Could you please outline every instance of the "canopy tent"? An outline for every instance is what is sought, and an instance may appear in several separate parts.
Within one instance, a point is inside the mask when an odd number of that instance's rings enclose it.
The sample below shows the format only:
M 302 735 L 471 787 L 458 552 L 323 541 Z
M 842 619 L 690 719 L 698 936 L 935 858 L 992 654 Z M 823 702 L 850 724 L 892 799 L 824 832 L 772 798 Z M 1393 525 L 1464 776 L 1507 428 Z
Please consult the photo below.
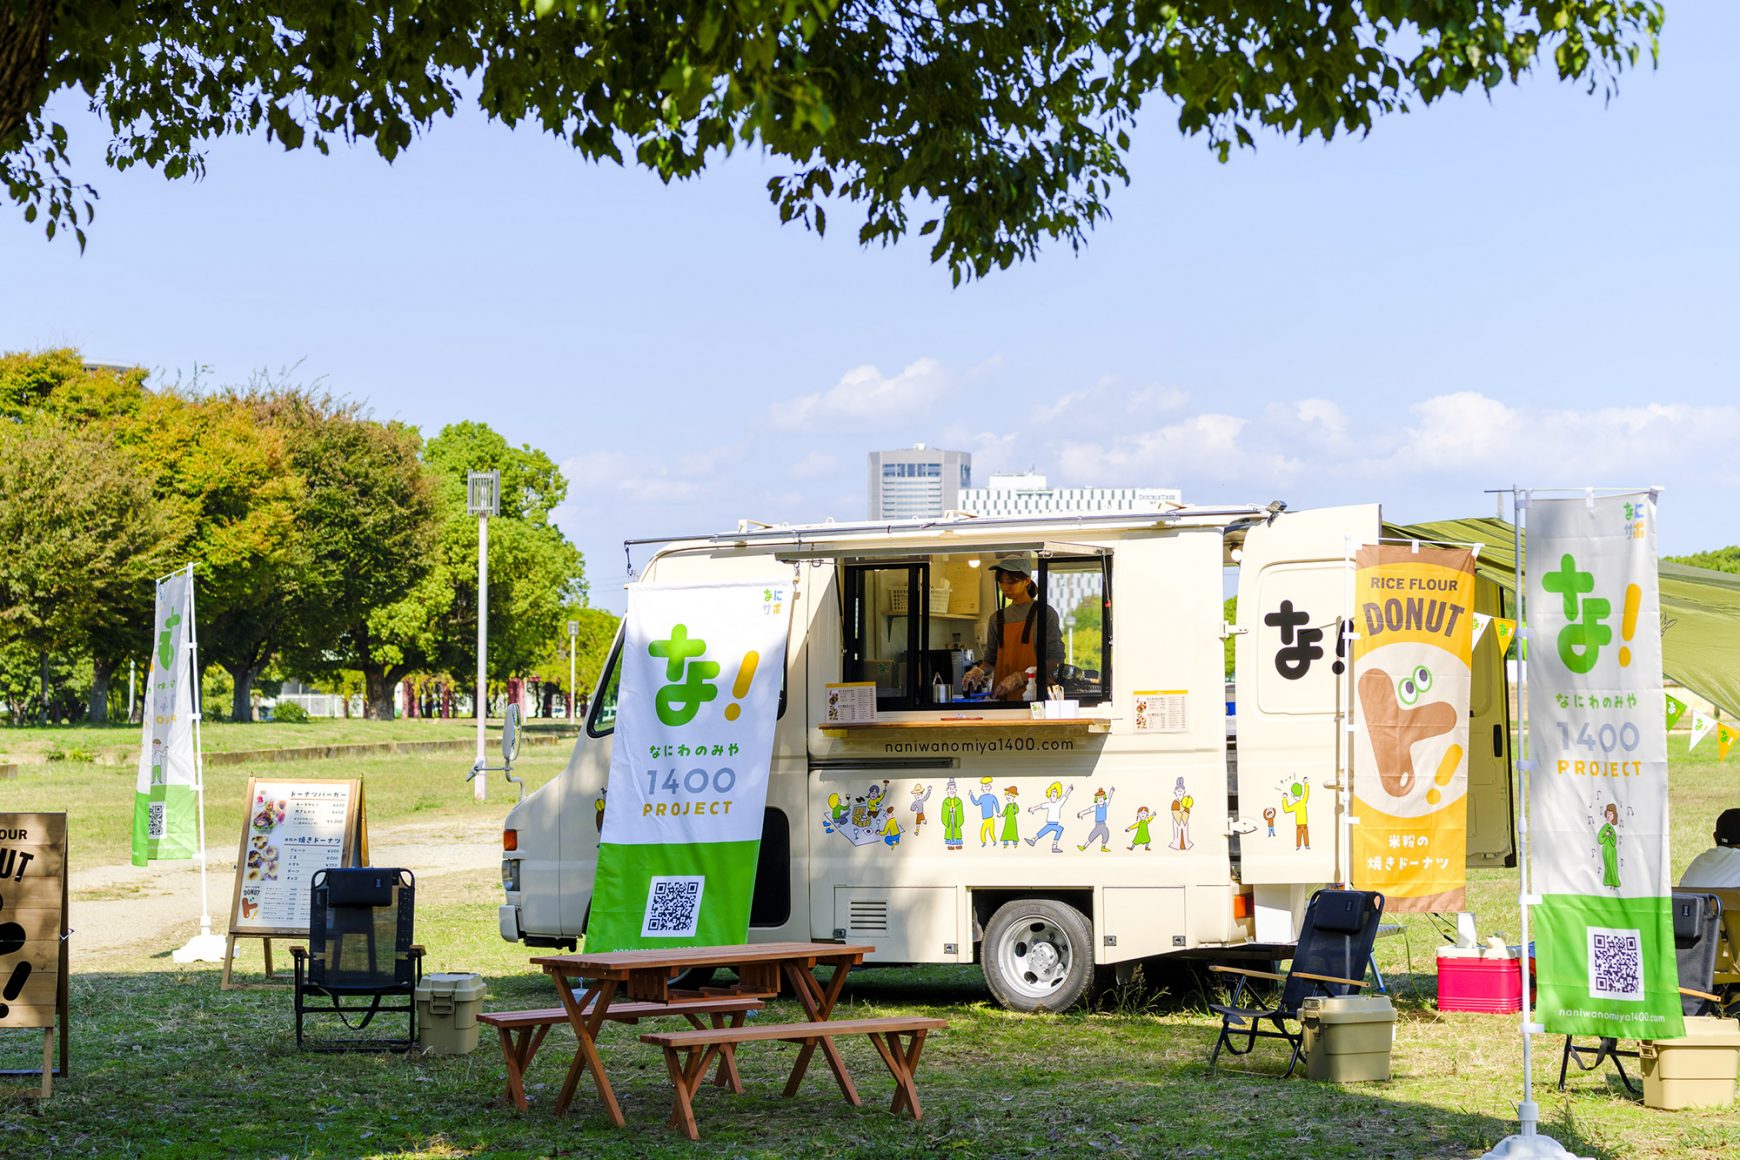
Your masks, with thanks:
M 1740 575 L 1665 562 L 1660 563 L 1660 597 L 1662 612 L 1662 651 L 1664 676 L 1703 696 L 1729 716 L 1740 717 Z M 1403 525 L 1385 523 L 1384 535 L 1430 542 L 1480 543 L 1477 572 L 1501 586 L 1508 594 L 1508 607 L 1515 608 L 1515 527 L 1503 519 L 1478 517 Z

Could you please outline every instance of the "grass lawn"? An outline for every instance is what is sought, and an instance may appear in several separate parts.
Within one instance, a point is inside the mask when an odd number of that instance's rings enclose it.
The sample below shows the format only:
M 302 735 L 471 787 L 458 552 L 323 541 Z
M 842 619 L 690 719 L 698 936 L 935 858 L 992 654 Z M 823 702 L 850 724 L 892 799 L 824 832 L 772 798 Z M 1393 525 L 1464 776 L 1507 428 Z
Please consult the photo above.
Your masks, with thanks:
M 388 722 L 354 719 L 316 719 L 302 725 L 272 722 L 234 723 L 215 721 L 201 723 L 203 749 L 208 753 L 216 753 L 313 746 L 400 741 L 461 740 L 475 737 L 475 719 L 400 719 Z M 70 765 L 94 762 L 130 765 L 138 758 L 141 730 L 138 724 L 117 724 L 101 726 L 0 727 L 0 764 L 64 763 Z M 529 733 L 573 731 L 577 726 L 564 721 L 536 720 L 524 725 Z M 487 723 L 490 745 L 499 744 L 500 719 Z
M 295 1050 L 287 990 L 219 991 L 216 966 L 178 967 L 162 947 L 73 975 L 72 1071 L 48 1101 L 0 1101 L 0 1134 L 6 1155 L 187 1156 L 536 1156 L 585 1153 L 687 1156 L 1043 1155 L 1317 1157 L 1477 1156 L 1513 1130 L 1521 1046 L 1515 1017 L 1436 1012 L 1433 934 L 1423 917 L 1404 918 L 1406 936 L 1379 941 L 1379 960 L 1401 1012 L 1391 1083 L 1339 1086 L 1276 1078 L 1285 1055 L 1260 1046 L 1251 1071 L 1206 1070 L 1215 1022 L 1191 973 L 1168 973 L 1161 993 L 1113 992 L 1095 1011 L 1017 1017 L 992 1006 L 975 968 L 860 969 L 836 1014 L 933 1013 L 952 1024 L 927 1042 L 918 1082 L 927 1117 L 920 1124 L 887 1115 L 891 1084 L 864 1040 L 840 1043 L 866 1105 L 851 1109 L 818 1066 L 795 1101 L 779 1097 L 792 1047 L 750 1044 L 739 1055 L 748 1093 L 737 1098 L 706 1088 L 696 1101 L 703 1142 L 695 1147 L 663 1125 L 670 1099 L 662 1058 L 625 1027 L 606 1028 L 603 1053 L 630 1125 L 616 1130 L 600 1114 L 587 1081 L 565 1120 L 548 1114 L 573 1040 L 555 1032 L 528 1075 L 534 1108 L 525 1116 L 497 1103 L 503 1071 L 493 1041 L 466 1057 L 322 1056 Z M 1740 1108 L 1667 1113 L 1643 1107 L 1604 1073 L 1574 1078 L 1568 1095 L 1555 1092 L 1559 1040 L 1536 1039 L 1536 1095 L 1547 1131 L 1581 1155 L 1605 1157 L 1740 1155 Z M 241 832 L 243 786 L 249 773 L 365 777 L 372 834 L 430 819 L 491 833 L 512 798 L 498 777 L 481 807 L 465 791 L 463 754 L 209 770 L 213 845 Z M 487 978 L 491 1009 L 549 1005 L 549 983 L 527 968 L 527 949 L 502 942 L 494 930 L 500 890 L 493 871 L 439 875 L 431 868 L 418 882 L 417 937 L 430 948 L 429 970 L 476 970 Z M 74 869 L 123 861 L 133 777 L 122 769 L 62 762 L 25 765 L 16 781 L 0 781 L 0 810 L 66 808 L 72 815 Z M 1740 803 L 1740 763 L 1716 765 L 1711 743 L 1690 761 L 1674 740 L 1674 872 L 1705 846 L 1716 810 Z M 1478 871 L 1470 877 L 1481 930 L 1518 934 L 1515 871 Z M 5 1064 L 24 1067 L 41 1040 L 34 1031 L 0 1033 Z M 528 785 L 553 777 L 567 754 L 560 748 L 527 751 Z M 796 1004 L 782 1000 L 764 1018 L 795 1018 Z

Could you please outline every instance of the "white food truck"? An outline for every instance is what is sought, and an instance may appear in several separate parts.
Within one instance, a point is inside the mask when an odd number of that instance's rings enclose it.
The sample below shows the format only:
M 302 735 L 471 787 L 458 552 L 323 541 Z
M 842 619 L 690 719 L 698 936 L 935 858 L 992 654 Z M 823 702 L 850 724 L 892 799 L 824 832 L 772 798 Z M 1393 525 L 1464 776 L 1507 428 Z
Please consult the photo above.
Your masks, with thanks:
M 751 940 L 842 940 L 875 945 L 874 963 L 980 963 L 994 997 L 1014 1010 L 1065 1009 L 1087 993 L 1095 971 L 1180 952 L 1235 954 L 1293 941 L 1309 893 L 1346 875 L 1348 681 L 1343 637 L 1354 549 L 1383 535 L 1377 505 L 1290 512 L 1279 503 L 1126 513 L 766 527 L 662 543 L 641 574 L 647 582 L 792 574 L 793 614 L 751 917 Z M 612 653 L 581 737 L 563 773 L 516 805 L 504 822 L 502 937 L 536 947 L 573 947 L 587 928 L 616 711 L 617 650 Z M 1470 726 L 1468 864 L 1501 866 L 1513 860 L 1508 701 L 1495 632 L 1476 648 Z M 1025 619 L 1036 680 L 989 692 L 969 692 L 986 655 L 989 618 L 1019 585 L 998 582 L 995 566 L 1025 563 L 1041 614 Z M 1502 616 L 1504 593 L 1482 578 L 1475 609 Z M 874 720 L 841 720 L 842 696 L 868 708 L 873 690 Z M 1236 622 L 1224 618 L 1226 595 L 1237 594 Z M 1224 672 L 1230 638 L 1236 672 Z

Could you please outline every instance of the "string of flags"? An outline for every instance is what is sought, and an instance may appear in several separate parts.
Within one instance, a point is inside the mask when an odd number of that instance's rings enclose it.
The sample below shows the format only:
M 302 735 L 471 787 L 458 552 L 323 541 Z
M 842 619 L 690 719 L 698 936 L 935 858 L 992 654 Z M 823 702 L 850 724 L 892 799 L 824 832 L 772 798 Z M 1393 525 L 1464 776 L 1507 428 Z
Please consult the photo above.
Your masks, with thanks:
M 1489 625 L 1495 630 L 1498 650 L 1501 656 L 1507 655 L 1512 640 L 1516 634 L 1517 621 L 1511 618 L 1497 617 L 1475 611 L 1473 615 L 1473 638 L 1471 647 L 1478 645 Z
M 1725 761 L 1736 741 L 1740 739 L 1740 731 L 1694 709 L 1691 712 L 1691 734 L 1687 752 L 1694 748 L 1714 730 L 1717 737 L 1717 761 Z M 1688 709 L 1688 705 L 1671 694 L 1666 694 L 1666 728 L 1671 730 Z

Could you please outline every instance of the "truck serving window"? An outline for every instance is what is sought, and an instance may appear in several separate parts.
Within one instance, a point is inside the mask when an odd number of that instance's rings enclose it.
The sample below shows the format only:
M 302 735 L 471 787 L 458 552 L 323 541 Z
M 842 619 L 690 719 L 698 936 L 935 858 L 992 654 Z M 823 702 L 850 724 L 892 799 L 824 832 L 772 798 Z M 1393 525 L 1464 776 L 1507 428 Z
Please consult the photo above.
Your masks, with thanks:
M 929 554 L 902 560 L 845 561 L 842 581 L 845 647 L 842 680 L 875 683 L 879 710 L 959 711 L 962 706 L 1012 707 L 1027 704 L 1024 676 L 994 691 L 998 671 L 1025 672 L 1015 660 L 1031 655 L 1038 698 L 1045 698 L 1048 684 L 1062 686 L 1064 696 L 1092 704 L 1106 699 L 1110 685 L 1110 559 L 1106 557 L 1045 557 L 1030 566 L 1035 592 L 1031 605 L 998 612 L 1009 602 L 991 575 L 998 553 Z M 985 688 L 962 688 L 969 672 L 975 685 L 983 674 Z
M 624 635 L 619 633 L 602 674 L 586 724 L 586 733 L 592 737 L 603 737 L 613 733 L 617 715 L 620 689 L 620 655 Z M 777 717 L 784 718 L 787 702 L 787 690 L 782 663 L 782 683 L 779 697 Z

